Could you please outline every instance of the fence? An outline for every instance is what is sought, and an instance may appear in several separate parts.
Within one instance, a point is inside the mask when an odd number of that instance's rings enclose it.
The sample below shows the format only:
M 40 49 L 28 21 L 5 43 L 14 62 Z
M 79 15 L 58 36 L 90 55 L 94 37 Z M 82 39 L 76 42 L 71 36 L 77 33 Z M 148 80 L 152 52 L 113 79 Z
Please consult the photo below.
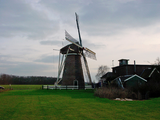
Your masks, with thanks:
M 64 90 L 70 89 L 75 90 L 80 88 L 77 86 L 67 85 L 69 86 L 64 86 L 58 85 L 60 86 L 50 85 L 42 85 L 42 89 L 57 89 L 61 90 L 62 89 L 66 89 Z M 90 86 L 88 85 L 86 85 L 84 89 L 86 90 L 87 89 L 95 89 L 93 88 L 92 88 L 91 84 Z

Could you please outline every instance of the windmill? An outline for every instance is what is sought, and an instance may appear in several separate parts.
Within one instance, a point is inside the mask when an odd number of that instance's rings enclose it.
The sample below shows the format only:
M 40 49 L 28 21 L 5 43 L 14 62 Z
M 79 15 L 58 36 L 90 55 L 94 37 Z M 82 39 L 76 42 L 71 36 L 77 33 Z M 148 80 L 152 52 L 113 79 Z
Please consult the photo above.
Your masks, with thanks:
M 83 70 L 85 69 L 87 74 L 88 81 L 91 85 L 92 82 L 90 73 L 86 57 L 88 57 L 96 60 L 96 53 L 91 50 L 85 47 L 83 47 L 80 32 L 78 18 L 78 16 L 75 12 L 76 17 L 76 21 L 78 32 L 79 37 L 79 41 L 78 41 L 71 36 L 66 30 L 65 33 L 65 39 L 70 42 L 72 43 L 60 49 L 60 53 L 63 55 L 61 59 L 60 57 L 59 60 L 58 75 L 56 84 L 57 84 L 61 81 L 62 82 L 61 85 L 76 85 L 80 88 L 78 89 L 83 89 L 85 86 L 84 78 L 84 74 Z M 62 79 L 60 81 L 59 79 L 62 72 L 63 71 Z M 82 67 L 83 65 L 84 62 L 84 67 Z

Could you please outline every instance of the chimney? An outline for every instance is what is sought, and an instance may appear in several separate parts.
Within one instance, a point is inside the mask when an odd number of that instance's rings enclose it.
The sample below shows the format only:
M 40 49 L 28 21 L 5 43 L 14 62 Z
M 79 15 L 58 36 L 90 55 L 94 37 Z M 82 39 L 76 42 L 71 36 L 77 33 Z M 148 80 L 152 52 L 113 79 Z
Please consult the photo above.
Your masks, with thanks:
M 136 74 L 136 63 L 134 59 L 134 74 Z

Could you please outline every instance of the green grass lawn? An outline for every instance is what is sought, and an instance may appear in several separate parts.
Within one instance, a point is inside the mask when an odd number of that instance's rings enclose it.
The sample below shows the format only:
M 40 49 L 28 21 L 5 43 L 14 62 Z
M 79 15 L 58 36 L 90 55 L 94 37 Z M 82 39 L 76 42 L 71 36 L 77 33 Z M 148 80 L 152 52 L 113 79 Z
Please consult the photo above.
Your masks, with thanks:
M 20 90 L 29 89 L 42 89 L 42 85 L 10 85 L 12 86 L 8 85 L 0 85 L 1 86 L 2 86 L 6 89 Z
M 64 119 L 69 120 L 83 120 L 87 119 L 91 120 L 91 119 L 95 120 L 104 119 L 110 120 L 111 119 L 125 119 L 123 120 L 130 119 L 136 120 L 139 119 L 160 119 L 160 98 L 156 98 L 148 100 L 142 101 L 119 101 L 111 100 L 104 98 L 99 98 L 94 96 L 94 94 L 93 90 L 47 90 L 35 89 L 33 90 L 12 90 L 4 92 L 0 92 L 0 120 L 50 120 L 48 119 L 53 120 L 59 119 L 58 120 Z

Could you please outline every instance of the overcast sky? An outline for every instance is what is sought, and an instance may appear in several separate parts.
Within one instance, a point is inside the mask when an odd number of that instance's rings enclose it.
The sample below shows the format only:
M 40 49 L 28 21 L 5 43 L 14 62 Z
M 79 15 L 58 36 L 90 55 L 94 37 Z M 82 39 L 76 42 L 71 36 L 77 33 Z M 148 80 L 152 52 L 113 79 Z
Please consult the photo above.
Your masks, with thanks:
M 137 64 L 153 64 L 158 56 L 160 57 L 160 0 L 0 0 L 0 73 L 13 74 L 11 75 L 38 76 L 50 76 L 57 77 L 58 65 L 58 58 L 59 52 L 52 49 L 59 49 L 70 43 L 65 40 L 65 30 L 67 30 L 74 38 L 78 40 L 78 36 L 77 31 L 75 17 L 75 11 L 79 16 L 79 21 L 83 46 L 95 51 L 97 56 L 97 61 L 87 58 L 89 65 L 93 80 L 99 66 L 102 65 L 107 65 L 111 72 L 113 66 L 118 66 L 118 59 L 130 59 L 129 64 L 133 64 L 135 59 Z M 113 59 L 115 63 L 112 63 Z

